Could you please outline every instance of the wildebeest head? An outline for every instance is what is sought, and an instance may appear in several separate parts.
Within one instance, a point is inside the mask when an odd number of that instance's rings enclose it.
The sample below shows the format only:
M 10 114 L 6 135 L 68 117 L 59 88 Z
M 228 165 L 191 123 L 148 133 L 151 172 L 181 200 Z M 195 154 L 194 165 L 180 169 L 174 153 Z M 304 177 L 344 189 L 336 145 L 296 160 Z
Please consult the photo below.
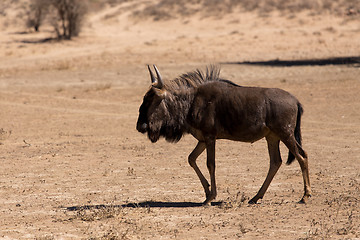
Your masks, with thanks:
M 158 70 L 154 64 L 154 68 L 156 72 L 157 77 L 156 79 L 154 75 L 149 66 L 148 67 L 152 83 L 151 87 L 145 95 L 143 99 L 143 102 L 139 110 L 139 115 L 137 123 L 137 130 L 142 133 L 147 133 L 149 138 L 152 142 L 156 142 L 160 138 L 162 130 L 164 126 L 167 113 L 166 105 L 163 101 L 167 93 L 164 87 L 164 84 L 161 76 Z
M 198 86 L 207 82 L 219 81 L 219 69 L 215 67 L 211 66 L 207 69 L 206 74 L 199 70 L 184 74 L 170 81 L 164 82 L 156 66 L 154 65 L 156 76 L 156 78 L 149 66 L 148 67 L 151 79 L 151 87 L 145 95 L 139 110 L 139 115 L 137 123 L 137 130 L 142 133 L 146 133 L 152 142 L 156 142 L 160 137 L 164 137 L 168 142 L 176 142 L 180 140 L 184 134 L 189 133 L 188 115 L 191 108 L 195 93 Z

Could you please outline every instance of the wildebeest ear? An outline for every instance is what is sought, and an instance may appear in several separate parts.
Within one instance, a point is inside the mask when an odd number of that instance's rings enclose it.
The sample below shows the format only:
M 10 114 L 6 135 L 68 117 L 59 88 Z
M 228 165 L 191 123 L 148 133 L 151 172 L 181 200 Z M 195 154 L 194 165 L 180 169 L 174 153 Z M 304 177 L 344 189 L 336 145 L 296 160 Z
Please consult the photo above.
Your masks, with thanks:
M 166 97 L 167 93 L 166 89 L 164 88 L 162 88 L 160 89 L 153 85 L 152 88 L 156 95 L 162 99 L 164 99 Z

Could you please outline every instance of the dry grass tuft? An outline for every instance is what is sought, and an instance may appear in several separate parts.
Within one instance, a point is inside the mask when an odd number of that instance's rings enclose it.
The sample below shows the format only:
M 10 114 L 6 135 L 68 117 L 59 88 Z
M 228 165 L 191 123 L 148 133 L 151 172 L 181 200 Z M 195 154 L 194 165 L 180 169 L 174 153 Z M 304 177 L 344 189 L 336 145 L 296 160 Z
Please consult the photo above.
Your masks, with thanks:
M 336 238 L 343 237 L 347 239 L 346 236 L 353 236 L 360 237 L 358 230 L 358 226 L 354 223 L 358 222 L 359 215 L 358 216 L 360 199 L 356 196 L 346 196 L 342 195 L 338 197 L 331 200 L 325 201 L 328 205 L 329 209 L 324 209 L 324 214 L 320 214 L 312 219 L 310 224 L 310 228 L 305 238 L 300 238 L 304 240 L 316 239 L 332 239 L 336 236 Z
M 96 221 L 103 220 L 116 217 L 120 215 L 123 212 L 121 207 L 117 206 L 103 206 L 105 207 L 91 208 L 81 208 L 77 210 L 76 210 L 75 214 L 67 219 L 68 221 L 79 220 L 87 222 L 91 222 Z
M 239 191 L 235 194 L 231 194 L 227 188 L 227 192 L 229 196 L 227 198 L 220 206 L 222 208 L 227 209 L 234 208 L 236 209 L 248 204 L 249 197 L 246 196 L 245 193 Z
M 0 128 L 0 140 L 5 140 L 10 136 L 12 132 L 11 130 L 7 131 L 2 128 Z M 0 144 L 1 146 L 1 141 Z
M 52 235 L 43 235 L 45 236 L 36 237 L 35 240 L 55 240 L 55 237 Z

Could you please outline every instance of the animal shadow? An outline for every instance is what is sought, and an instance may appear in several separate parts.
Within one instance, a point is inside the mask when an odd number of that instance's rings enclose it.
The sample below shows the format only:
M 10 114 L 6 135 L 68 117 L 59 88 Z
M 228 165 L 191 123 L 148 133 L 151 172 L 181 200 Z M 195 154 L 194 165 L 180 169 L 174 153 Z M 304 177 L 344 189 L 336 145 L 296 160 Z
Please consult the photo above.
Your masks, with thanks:
M 204 206 L 203 203 L 189 202 L 172 202 L 152 201 L 146 201 L 142 202 L 135 202 L 117 205 L 107 205 L 103 204 L 95 205 L 91 205 L 75 206 L 65 207 L 65 209 L 69 211 L 90 210 L 96 209 L 115 208 L 168 208 L 189 208 L 200 207 Z M 221 201 L 219 202 L 213 202 L 212 201 L 211 206 L 219 206 L 224 203 Z
M 268 61 L 255 61 L 233 62 L 225 62 L 225 64 L 229 64 L 250 65 L 268 66 L 275 67 L 280 67 L 303 66 L 314 66 L 337 65 L 352 65 L 355 67 L 360 67 L 360 56 L 351 56 L 347 57 L 336 57 L 320 59 L 309 59 L 287 60 L 281 60 L 277 59 Z

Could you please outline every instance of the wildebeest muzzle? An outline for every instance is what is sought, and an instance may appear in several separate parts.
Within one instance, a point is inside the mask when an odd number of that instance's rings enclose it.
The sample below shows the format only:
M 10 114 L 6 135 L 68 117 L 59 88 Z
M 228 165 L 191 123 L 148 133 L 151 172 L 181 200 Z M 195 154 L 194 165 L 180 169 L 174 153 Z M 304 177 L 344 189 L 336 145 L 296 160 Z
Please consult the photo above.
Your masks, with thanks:
M 147 132 L 148 124 L 146 123 L 139 123 L 138 121 L 137 126 L 137 128 L 136 128 L 139 132 L 143 133 Z

